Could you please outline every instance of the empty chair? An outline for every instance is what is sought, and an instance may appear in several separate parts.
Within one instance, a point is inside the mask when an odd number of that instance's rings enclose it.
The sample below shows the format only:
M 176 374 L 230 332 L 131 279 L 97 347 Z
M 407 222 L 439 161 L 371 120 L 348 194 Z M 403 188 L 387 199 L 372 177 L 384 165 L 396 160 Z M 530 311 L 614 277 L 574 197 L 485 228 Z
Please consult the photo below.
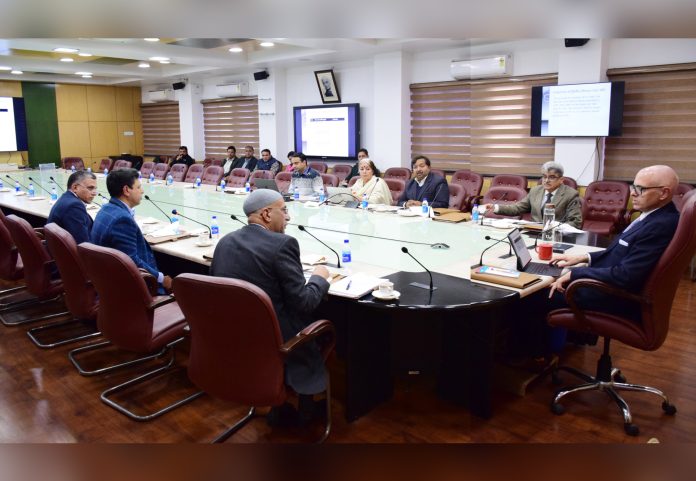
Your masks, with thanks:
M 127 169 L 132 167 L 132 162 L 123 159 L 119 159 L 114 162 L 112 170 L 116 170 Z
M 292 176 L 292 172 L 278 172 L 275 177 L 275 181 L 279 191 L 282 193 L 287 193 L 291 182 Z
M 9 231 L 6 226 L 4 213 L 0 210 L 0 279 L 4 281 L 15 282 L 21 280 L 24 275 L 21 257 Z M 20 291 L 26 290 L 26 286 L 19 286 L 1 290 L 0 295 L 2 298 L 0 302 L 0 308 L 4 308 L 16 305 L 16 303 L 26 302 L 27 296 L 23 294 L 17 295 Z M 3 296 L 10 295 L 6 297 Z
M 322 162 L 310 162 L 309 161 L 308 166 L 320 173 L 323 174 L 327 173 L 328 169 L 328 167 L 326 163 Z
M 624 218 L 629 197 L 629 187 L 627 183 L 618 181 L 594 181 L 587 186 L 582 203 L 582 210 L 583 224 L 582 229 L 602 235 L 612 235 L 622 231 L 625 222 Z
M 384 180 L 389 188 L 392 198 L 392 204 L 395 205 L 398 200 L 405 189 L 406 182 L 404 180 L 397 178 L 392 178 L 386 179 L 386 178 L 382 180 Z M 355 176 L 351 181 L 358 178 Z
M 339 182 L 343 182 L 350 173 L 352 169 L 353 168 L 349 165 L 343 164 L 338 164 L 333 166 L 333 174 L 337 176 L 339 178 Z
M 349 187 L 354 185 L 360 177 L 358 176 L 353 176 L 348 183 L 348 185 Z M 387 180 L 386 178 L 385 180 Z
M 170 168 L 168 164 L 157 164 L 160 165 L 166 165 L 167 169 L 168 170 L 164 172 L 166 177 L 167 173 L 172 176 L 173 181 L 178 182 L 182 182 L 185 180 L 188 170 L 188 165 L 181 163 L 183 164 L 175 164 Z
M 431 173 L 442 177 L 446 179 L 446 175 L 444 170 L 440 169 L 436 169 L 432 168 L 431 171 Z
M 204 168 L 209 167 L 207 166 L 213 165 L 213 158 L 205 158 L 203 162 L 203 164 Z
M 250 186 L 253 191 L 256 187 L 256 179 L 272 179 L 273 175 L 270 171 L 264 170 L 256 170 L 251 173 L 249 180 Z
M 204 168 L 202 164 L 192 164 L 188 169 L 184 181 L 185 182 L 193 183 L 196 179 L 201 177 L 203 173 Z
M 236 188 L 244 187 L 249 177 L 249 170 L 244 168 L 234 168 L 230 173 L 227 178 L 227 186 Z
M 568 177 L 564 176 L 562 182 L 566 185 L 576 190 L 577 190 L 577 183 L 575 179 Z M 536 184 L 541 185 L 542 181 L 541 177 Z
M 98 327 L 107 341 L 93 344 L 73 350 L 68 357 L 83 375 L 101 374 L 141 362 L 156 359 L 171 351 L 171 357 L 167 364 L 103 392 L 100 397 L 104 403 L 133 419 L 148 420 L 163 414 L 197 397 L 202 393 L 197 393 L 150 414 L 138 415 L 112 400 L 110 396 L 118 392 L 131 388 L 168 369 L 174 362 L 172 347 L 185 335 L 186 320 L 174 298 L 170 296 L 152 296 L 142 275 L 131 258 L 120 251 L 84 242 L 77 247 L 88 278 L 92 281 L 99 296 L 97 319 Z M 144 355 L 139 359 L 91 371 L 84 370 L 77 360 L 83 353 L 103 348 L 113 344 L 117 349 Z
M 212 165 L 205 168 L 202 175 L 201 180 L 202 184 L 214 185 L 218 185 L 222 179 L 224 174 L 223 167 L 216 165 Z
M 81 157 L 65 157 L 61 159 L 62 167 L 67 170 L 71 170 L 74 165 L 75 170 L 84 170 L 85 168 L 83 160 Z
M 525 198 L 527 194 L 525 190 L 512 186 L 498 186 L 489 188 L 483 197 L 482 204 L 508 204 L 515 203 Z M 514 218 L 518 220 L 519 216 L 506 216 L 492 213 L 486 214 L 486 217 L 493 218 Z
M 411 179 L 411 170 L 407 168 L 403 167 L 393 167 L 387 169 L 384 173 L 383 177 L 386 181 L 386 179 L 400 179 L 406 182 Z
M 155 173 L 154 172 L 155 165 L 154 162 L 144 162 L 141 167 L 140 171 L 142 176 L 145 177 L 149 177 L 151 173 Z
M 153 172 L 156 179 L 158 179 L 162 180 L 166 179 L 168 173 L 169 173 L 170 169 L 169 165 L 164 163 L 158 163 L 154 164 Z
M 677 188 L 673 196 L 673 201 L 677 209 L 681 211 L 684 201 L 685 196 L 695 188 L 691 185 L 686 183 L 680 183 Z
M 322 173 L 321 175 L 324 187 L 338 187 L 339 181 L 338 177 L 332 174 L 326 174 Z
M 448 185 L 456 184 L 461 185 L 465 190 L 465 199 L 462 210 L 470 211 L 474 203 L 480 201 L 480 194 L 483 184 L 483 179 L 481 175 L 470 170 L 464 169 L 455 171 Z
M 457 184 L 449 184 L 449 208 L 458 210 L 462 211 L 466 200 L 465 189 L 461 185 Z
M 696 251 L 696 195 L 690 194 L 685 199 L 675 234 L 648 278 L 641 292 L 637 294 L 623 290 L 595 279 L 578 279 L 568 285 L 565 294 L 569 307 L 551 311 L 547 318 L 549 324 L 604 337 L 604 350 L 598 362 L 595 376 L 590 376 L 572 368 L 563 368 L 584 380 L 585 384 L 560 390 L 551 403 L 552 412 L 561 415 L 565 408 L 558 402 L 567 395 L 578 391 L 598 390 L 606 392 L 618 405 L 623 415 L 625 432 L 630 435 L 637 435 L 640 429 L 633 423 L 629 406 L 616 391 L 623 390 L 649 392 L 662 398 L 662 410 L 669 415 L 676 414 L 676 409 L 663 392 L 655 388 L 627 383 L 619 370 L 613 368 L 610 353 L 610 341 L 614 340 L 644 351 L 655 351 L 661 347 L 669 331 L 670 312 L 678 284 L 689 261 Z M 622 300 L 630 300 L 640 305 L 641 315 L 640 323 L 628 317 L 580 308 L 575 301 L 575 295 L 578 289 L 591 289 L 600 291 Z
M 109 158 L 102 158 L 99 165 L 98 169 L 99 173 L 104 171 L 104 169 L 108 169 L 110 172 L 112 169 L 113 160 Z
M 527 190 L 528 182 L 526 177 L 521 175 L 507 174 L 500 174 L 494 176 L 491 182 L 491 187 L 496 187 L 500 186 L 505 187 L 516 187 L 526 191 Z
M 330 321 L 322 320 L 312 323 L 283 345 L 279 324 L 269 296 L 260 288 L 248 282 L 236 279 L 190 274 L 181 274 L 174 279 L 173 286 L 174 292 L 191 328 L 191 343 L 188 371 L 189 378 L 197 386 L 212 396 L 234 403 L 250 406 L 248 414 L 216 438 L 213 442 L 223 442 L 242 427 L 254 416 L 255 408 L 259 406 L 280 406 L 285 402 L 291 392 L 284 382 L 285 359 L 293 354 L 295 349 L 315 340 L 320 341 L 322 355 L 325 361 L 334 346 L 334 328 Z M 326 393 L 327 420 L 321 442 L 328 437 L 331 427 L 331 398 L 329 381 Z M 230 303 L 236 306 L 234 314 L 229 309 Z

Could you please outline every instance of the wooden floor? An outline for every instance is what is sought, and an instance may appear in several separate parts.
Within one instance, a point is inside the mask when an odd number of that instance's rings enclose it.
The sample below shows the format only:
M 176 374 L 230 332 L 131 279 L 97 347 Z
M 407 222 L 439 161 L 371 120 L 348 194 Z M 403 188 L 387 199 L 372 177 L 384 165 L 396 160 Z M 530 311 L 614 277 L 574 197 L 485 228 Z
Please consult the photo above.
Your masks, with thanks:
M 565 402 L 567 412 L 562 416 L 551 415 L 548 406 L 555 388 L 547 377 L 532 386 L 524 398 L 498 390 L 495 396 L 493 419 L 483 420 L 472 416 L 464 409 L 436 398 L 428 380 L 400 381 L 393 399 L 357 421 L 349 424 L 344 421 L 339 381 L 334 383 L 336 394 L 333 405 L 334 427 L 329 442 L 338 443 L 508 443 L 530 442 L 534 443 L 597 442 L 646 443 L 651 437 L 663 442 L 696 442 L 696 284 L 685 275 L 679 286 L 673 309 L 669 336 L 660 351 L 647 353 L 617 344 L 612 346 L 614 364 L 621 368 L 630 382 L 651 385 L 665 390 L 679 410 L 674 418 L 663 414 L 657 397 L 641 393 L 629 393 L 625 396 L 633 411 L 634 421 L 642 431 L 635 439 L 624 434 L 621 417 L 613 402 L 602 393 L 584 393 Z M 26 335 L 27 327 L 5 327 L 0 325 L 0 441 L 20 443 L 35 442 L 96 442 L 157 443 L 208 442 L 244 413 L 245 408 L 224 403 L 205 396 L 154 421 L 143 423 L 132 421 L 102 403 L 98 394 L 108 387 L 134 376 L 134 371 L 104 378 L 79 376 L 67 359 L 68 347 L 45 350 L 35 348 Z M 228 442 L 308 442 L 320 432 L 321 426 L 315 426 L 313 431 L 270 429 L 262 417 L 254 420 Z M 185 370 L 177 374 L 156 380 L 141 402 L 145 405 L 154 406 L 187 391 Z M 563 359 L 566 364 L 592 372 L 601 347 L 568 347 Z M 340 362 L 332 365 L 335 380 L 340 380 Z M 184 345 L 177 364 L 186 364 L 186 350 Z M 575 383 L 568 374 L 563 379 Z

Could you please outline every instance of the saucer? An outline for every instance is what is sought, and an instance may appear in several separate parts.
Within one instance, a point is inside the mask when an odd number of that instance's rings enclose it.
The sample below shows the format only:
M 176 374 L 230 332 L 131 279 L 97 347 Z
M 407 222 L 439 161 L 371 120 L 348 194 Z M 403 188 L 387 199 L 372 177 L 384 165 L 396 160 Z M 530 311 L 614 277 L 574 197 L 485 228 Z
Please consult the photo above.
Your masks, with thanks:
M 201 247 L 208 247 L 213 245 L 213 242 L 207 242 L 209 241 L 204 242 L 196 241 L 195 244 L 196 246 Z
M 377 289 L 372 292 L 373 297 L 374 297 L 381 300 L 395 300 L 399 298 L 400 296 L 400 292 L 395 290 L 394 290 L 389 294 L 383 294 Z

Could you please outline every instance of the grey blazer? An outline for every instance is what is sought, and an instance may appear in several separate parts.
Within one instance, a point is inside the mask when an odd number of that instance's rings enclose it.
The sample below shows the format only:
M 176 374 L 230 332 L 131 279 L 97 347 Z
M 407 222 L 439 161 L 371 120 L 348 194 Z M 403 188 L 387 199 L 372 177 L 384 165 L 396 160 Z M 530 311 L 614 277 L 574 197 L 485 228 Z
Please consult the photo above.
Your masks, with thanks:
M 244 280 L 256 285 L 269 295 L 274 307 L 284 341 L 288 340 L 313 321 L 311 315 L 329 289 L 329 283 L 321 276 L 312 276 L 306 284 L 300 260 L 300 250 L 297 240 L 290 236 L 270 231 L 258 225 L 251 224 L 224 236 L 219 242 L 215 250 L 210 272 L 212 276 L 229 277 Z M 323 362 L 318 347 L 312 344 L 301 350 L 286 362 L 286 383 L 300 394 L 314 394 L 326 390 L 326 379 Z
M 574 189 L 564 184 L 557 189 L 552 201 L 555 205 L 555 215 L 557 220 L 567 223 L 577 228 L 582 228 L 582 213 L 580 200 L 578 192 Z M 497 214 L 518 216 L 524 213 L 531 212 L 532 220 L 536 222 L 543 222 L 542 202 L 546 195 L 543 186 L 539 185 L 532 188 L 527 196 L 522 200 L 514 204 L 504 205 L 499 205 Z

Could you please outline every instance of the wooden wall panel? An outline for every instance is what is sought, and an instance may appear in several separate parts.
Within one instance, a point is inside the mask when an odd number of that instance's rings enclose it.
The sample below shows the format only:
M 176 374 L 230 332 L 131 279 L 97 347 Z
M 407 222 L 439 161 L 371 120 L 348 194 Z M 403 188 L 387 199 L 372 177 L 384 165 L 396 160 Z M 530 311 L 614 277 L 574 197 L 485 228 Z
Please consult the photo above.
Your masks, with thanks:
M 89 121 L 116 121 L 116 96 L 114 87 L 98 86 L 86 86 L 87 96 Z
M 141 120 L 134 122 L 135 142 L 135 151 L 138 152 L 138 155 L 142 155 L 142 152 L 144 152 L 144 148 L 143 129 Z M 141 110 L 138 108 L 138 113 Z
M 89 121 L 87 103 L 87 95 L 86 86 L 82 85 L 78 85 L 56 84 L 56 99 L 58 122 L 69 121 Z
M 91 157 L 105 157 L 119 154 L 119 148 L 117 122 L 90 122 L 89 124 L 91 151 Z
M 140 104 L 142 100 L 141 95 L 142 97 L 141 88 L 139 87 L 131 87 L 132 94 L 132 98 L 133 118 L 134 121 L 138 122 L 142 121 Z
M 136 143 L 136 140 L 134 128 L 134 122 L 117 122 L 117 129 L 119 150 L 118 151 L 119 154 L 126 153 L 134 155 Z M 132 132 L 132 135 L 127 136 L 124 132 Z
M 61 157 L 71 157 L 75 156 L 84 158 L 91 156 L 90 130 L 88 121 L 59 121 L 58 124 Z
M 116 121 L 133 121 L 133 113 L 132 88 L 115 88 L 116 114 Z
M 0 96 L 11 97 L 22 97 L 22 89 L 21 82 L 17 81 L 0 81 Z

